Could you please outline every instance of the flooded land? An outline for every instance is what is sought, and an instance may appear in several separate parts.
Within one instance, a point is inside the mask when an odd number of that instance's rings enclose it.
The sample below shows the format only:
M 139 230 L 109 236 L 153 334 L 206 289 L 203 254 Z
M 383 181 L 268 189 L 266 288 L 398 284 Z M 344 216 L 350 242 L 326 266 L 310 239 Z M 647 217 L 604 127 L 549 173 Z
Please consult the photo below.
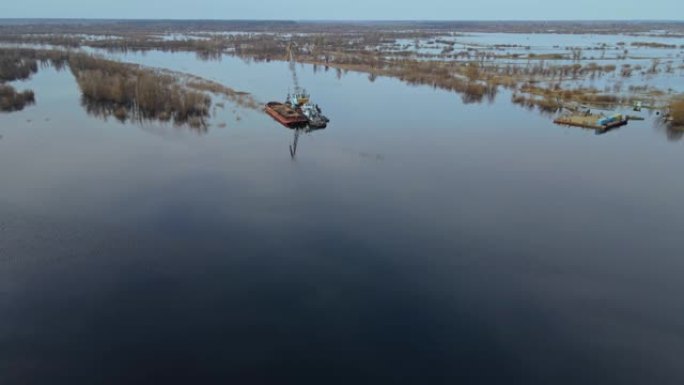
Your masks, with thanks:
M 684 248 L 684 178 L 680 177 L 684 154 L 684 22 L 288 22 L 17 20 L 0 21 L 0 384 L 308 383 L 327 384 L 680 384 L 684 382 Z M 319 126 L 285 127 L 264 111 L 265 103 L 303 95 L 330 120 Z

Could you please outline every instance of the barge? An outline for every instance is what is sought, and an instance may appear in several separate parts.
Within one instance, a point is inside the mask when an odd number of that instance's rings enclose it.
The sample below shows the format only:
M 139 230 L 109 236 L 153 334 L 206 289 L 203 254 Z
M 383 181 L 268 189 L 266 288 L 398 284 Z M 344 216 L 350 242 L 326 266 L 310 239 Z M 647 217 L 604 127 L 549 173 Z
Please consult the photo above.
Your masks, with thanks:
M 266 104 L 265 111 L 277 121 L 287 127 L 292 128 L 303 127 L 305 126 L 311 129 L 319 129 L 326 128 L 329 121 L 327 117 L 323 115 L 321 109 L 318 105 L 311 103 L 309 94 L 302 90 L 293 94 L 288 94 L 285 103 L 275 102 L 270 102 Z
M 554 123 L 564 125 L 588 128 L 598 130 L 608 130 L 626 125 L 628 122 L 629 118 L 621 114 L 617 114 L 607 117 L 602 115 L 584 114 L 578 114 L 576 115 L 567 115 L 561 116 L 554 120 Z
M 288 127 L 296 127 L 308 125 L 309 119 L 301 112 L 294 109 L 288 104 L 277 102 L 270 102 L 266 104 L 265 111 L 268 114 L 278 122 Z

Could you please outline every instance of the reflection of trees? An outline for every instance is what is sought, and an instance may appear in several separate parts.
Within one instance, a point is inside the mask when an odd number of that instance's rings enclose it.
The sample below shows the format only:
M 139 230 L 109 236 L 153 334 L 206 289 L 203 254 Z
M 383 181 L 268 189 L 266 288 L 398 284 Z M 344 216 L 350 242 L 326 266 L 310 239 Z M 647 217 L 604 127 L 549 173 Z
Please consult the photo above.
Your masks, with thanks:
M 680 141 L 684 135 L 684 130 L 670 127 L 666 130 L 667 137 L 669 141 L 674 141 L 672 142 Z
M 150 69 L 129 64 L 116 62 L 88 55 L 73 55 L 70 59 L 69 64 L 83 95 L 82 102 L 89 114 L 106 118 L 112 116 L 123 122 L 127 120 L 140 121 L 151 120 L 172 121 L 177 125 L 185 125 L 198 129 L 206 126 L 205 119 L 209 114 L 211 99 L 206 93 L 192 89 L 174 76 Z
M 12 86 L 0 84 L 0 112 L 11 112 L 23 110 L 25 106 L 35 103 L 35 97 L 32 90 L 28 90 L 21 92 L 17 92 Z
M 112 117 L 121 123 L 132 122 L 140 124 L 147 123 L 166 123 L 173 122 L 174 125 L 180 127 L 188 127 L 199 133 L 204 133 L 208 132 L 208 127 L 203 117 L 193 117 L 186 120 L 174 120 L 170 114 L 160 113 L 162 114 L 152 114 L 131 105 L 118 104 L 113 102 L 103 101 L 96 100 L 87 96 L 82 96 L 81 100 L 81 104 L 89 115 L 106 121 Z
M 657 131 L 664 132 L 668 140 L 672 142 L 676 142 L 681 140 L 684 135 L 684 127 L 679 127 L 667 121 L 662 117 L 657 117 L 655 120 L 655 127 Z
M 2 50 L 0 57 L 0 82 L 7 81 L 22 80 L 27 79 L 32 75 L 38 72 L 38 64 L 36 59 L 30 58 L 25 59 L 22 55 L 23 52 L 18 50 L 14 51 L 6 50 Z
M 206 131 L 206 121 L 210 116 L 211 98 L 210 94 L 221 95 L 243 108 L 260 109 L 261 105 L 248 94 L 236 91 L 219 83 L 214 82 L 195 76 L 109 60 L 101 57 L 78 52 L 32 49 L 8 49 L 0 48 L 0 109 L 10 111 L 19 110 L 34 101 L 33 91 L 18 92 L 4 82 L 28 78 L 42 67 L 52 66 L 58 71 L 70 69 L 82 93 L 82 105 L 90 115 L 106 119 L 112 117 L 121 122 L 132 121 L 142 122 L 147 121 L 173 122 L 176 126 L 187 126 L 202 132 Z M 220 52 L 208 49 L 203 51 L 207 59 L 220 58 Z
M 39 66 L 46 66 L 53 65 L 59 70 L 64 67 L 66 60 L 66 54 L 54 51 L 38 51 L 29 49 L 11 48 L 0 48 L 0 112 L 11 112 L 23 110 L 27 105 L 31 105 L 35 103 L 35 96 L 32 90 L 17 91 L 13 86 L 4 83 L 14 81 L 28 79 L 39 71 Z
M 196 56 L 199 60 L 206 61 L 221 61 L 221 60 L 223 56 L 223 52 L 221 51 L 198 51 L 196 52 Z
M 498 92 L 498 87 L 494 85 L 484 85 L 475 81 L 471 81 L 461 90 L 454 90 L 458 93 L 461 93 L 461 97 L 464 104 L 480 103 L 486 98 L 489 103 L 493 103 L 495 99 Z

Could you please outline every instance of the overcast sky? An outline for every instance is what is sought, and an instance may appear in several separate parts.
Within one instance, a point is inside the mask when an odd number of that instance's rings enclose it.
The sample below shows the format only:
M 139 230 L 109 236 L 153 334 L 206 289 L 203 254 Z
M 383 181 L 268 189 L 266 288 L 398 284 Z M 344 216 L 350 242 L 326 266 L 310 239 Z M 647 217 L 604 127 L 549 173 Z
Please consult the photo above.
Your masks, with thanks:
M 222 19 L 355 20 L 390 20 L 413 19 L 461 20 L 562 19 L 599 19 L 603 20 L 624 19 L 653 19 L 684 20 L 684 0 L 483 0 L 369 0 L 143 0 L 0 0 L 0 18 L 125 18 Z

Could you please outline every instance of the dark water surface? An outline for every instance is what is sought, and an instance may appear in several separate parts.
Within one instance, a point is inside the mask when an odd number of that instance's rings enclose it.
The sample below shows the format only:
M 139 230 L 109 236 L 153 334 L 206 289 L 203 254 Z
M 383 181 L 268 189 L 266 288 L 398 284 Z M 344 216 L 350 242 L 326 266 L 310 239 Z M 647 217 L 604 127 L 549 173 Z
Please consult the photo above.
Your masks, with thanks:
M 328 129 L 300 136 L 297 158 L 291 160 L 288 148 L 294 134 L 258 112 L 221 108 L 207 133 L 150 122 L 138 126 L 86 115 L 71 73 L 45 69 L 18 88 L 34 88 L 38 104 L 19 113 L 0 114 L 0 384 L 467 384 L 684 384 L 684 190 L 682 141 L 654 126 L 651 118 L 599 136 L 587 130 L 554 126 L 548 117 L 509 104 L 510 95 L 501 91 L 494 103 L 464 105 L 457 95 L 387 79 L 369 82 L 365 75 L 350 73 L 338 78 L 333 70 L 314 74 L 308 66 L 299 76 L 333 121 Z M 247 64 L 235 59 L 200 63 L 188 54 L 151 54 L 127 59 L 196 73 L 254 93 L 259 100 L 282 99 L 290 83 L 286 63 Z

